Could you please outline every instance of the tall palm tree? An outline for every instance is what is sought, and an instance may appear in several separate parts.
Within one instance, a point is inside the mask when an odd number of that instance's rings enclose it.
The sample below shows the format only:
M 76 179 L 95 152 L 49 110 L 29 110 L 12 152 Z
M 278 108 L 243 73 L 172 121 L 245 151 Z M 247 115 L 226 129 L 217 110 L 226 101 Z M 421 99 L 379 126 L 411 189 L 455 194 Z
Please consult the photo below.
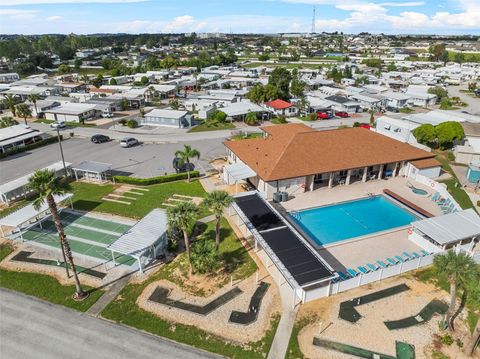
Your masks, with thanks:
M 173 207 L 169 207 L 167 210 L 167 219 L 170 226 L 175 228 L 179 228 L 183 233 L 185 248 L 191 271 L 192 267 L 190 261 L 190 235 L 192 228 L 195 224 L 198 217 L 199 211 L 198 207 L 191 202 L 180 202 L 179 204 Z
M 26 118 L 31 116 L 32 114 L 30 107 L 25 103 L 21 103 L 17 105 L 16 106 L 16 112 L 18 116 L 24 118 L 25 125 L 27 125 L 27 123 Z
M 36 94 L 31 94 L 27 96 L 27 98 L 30 102 L 34 104 L 35 111 L 35 115 L 38 116 L 37 101 L 38 99 L 39 101 L 39 96 Z
M 14 117 L 16 116 L 16 107 L 15 109 L 16 101 L 12 94 L 7 94 L 2 101 L 5 106 L 9 109 Z
M 200 153 L 198 150 L 194 149 L 189 145 L 184 145 L 184 150 L 178 150 L 175 152 L 175 156 L 180 159 L 179 160 L 179 165 L 181 165 L 186 164 L 187 170 L 187 177 L 189 183 L 190 181 L 190 159 L 195 158 L 199 159 L 200 157 Z
M 221 221 L 223 211 L 227 208 L 233 203 L 233 199 L 226 191 L 222 190 L 216 190 L 207 194 L 206 198 L 203 202 L 203 205 L 213 212 L 216 218 L 216 223 L 215 232 L 216 234 L 215 239 L 215 243 L 216 249 L 217 251 L 220 243 Z
M 62 195 L 70 191 L 71 189 L 68 183 L 63 179 L 55 176 L 55 172 L 50 170 L 38 170 L 28 179 L 28 186 L 38 194 L 38 196 L 33 202 L 34 208 L 38 209 L 42 204 L 47 203 L 60 239 L 60 243 L 64 252 L 66 258 L 72 270 L 75 282 L 76 289 L 75 296 L 76 299 L 85 299 L 89 294 L 83 291 L 78 277 L 73 258 L 69 243 L 64 232 L 63 226 L 61 222 L 56 202 L 55 203 L 54 195 Z
M 446 253 L 435 257 L 433 262 L 438 276 L 446 276 L 450 285 L 450 303 L 446 315 L 446 322 L 450 331 L 454 331 L 453 322 L 453 315 L 455 311 L 457 292 L 458 286 L 465 290 L 465 286 L 470 278 L 475 275 L 476 269 L 476 265 L 472 258 L 463 252 L 457 254 L 454 250 L 450 250 Z

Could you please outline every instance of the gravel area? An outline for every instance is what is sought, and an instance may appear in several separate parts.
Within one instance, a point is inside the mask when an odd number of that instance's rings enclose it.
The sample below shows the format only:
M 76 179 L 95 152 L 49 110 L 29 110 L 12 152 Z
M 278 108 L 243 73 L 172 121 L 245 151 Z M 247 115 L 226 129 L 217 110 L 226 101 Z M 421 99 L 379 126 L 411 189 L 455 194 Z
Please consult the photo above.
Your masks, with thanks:
M 208 297 L 196 297 L 186 294 L 179 288 L 170 282 L 163 280 L 154 282 L 147 286 L 141 295 L 137 298 L 137 303 L 140 307 L 161 317 L 168 320 L 188 325 L 192 325 L 231 341 L 243 344 L 259 340 L 270 326 L 270 319 L 273 313 L 280 311 L 280 302 L 275 286 L 271 285 L 263 299 L 257 320 L 253 323 L 245 326 L 228 322 L 232 310 L 247 311 L 251 297 L 256 288 L 255 281 L 257 276 L 253 275 L 236 285 L 244 292 L 219 308 L 205 316 L 200 315 L 183 310 L 150 301 L 148 299 L 158 285 L 171 289 L 170 298 L 194 304 L 203 305 L 216 298 L 231 289 L 230 284 Z M 272 284 L 271 278 L 271 277 L 261 279 Z
M 435 334 L 439 333 L 438 323 L 441 318 L 437 313 L 429 322 L 408 328 L 391 331 L 384 325 L 383 321 L 401 319 L 416 314 L 431 300 L 435 298 L 448 302 L 448 296 L 445 292 L 437 290 L 433 285 L 406 278 L 394 278 L 383 281 L 377 285 L 358 288 L 335 296 L 315 301 L 302 306 L 299 317 L 317 315 L 319 320 L 307 326 L 300 332 L 299 339 L 300 347 L 304 355 L 309 358 L 351 358 L 351 356 L 312 345 L 312 341 L 314 336 L 355 346 L 390 355 L 395 356 L 395 340 L 406 342 L 415 346 L 417 359 L 429 358 L 432 350 L 432 341 Z M 343 301 L 402 283 L 406 283 L 411 289 L 405 292 L 375 302 L 355 307 L 362 317 L 355 325 L 338 318 L 339 305 Z M 463 341 L 466 342 L 465 327 L 461 320 L 461 315 L 457 322 L 457 330 L 455 335 L 464 335 Z M 453 345 L 447 349 L 457 353 L 450 358 L 463 358 L 463 354 Z M 320 332 L 332 323 L 321 335 Z

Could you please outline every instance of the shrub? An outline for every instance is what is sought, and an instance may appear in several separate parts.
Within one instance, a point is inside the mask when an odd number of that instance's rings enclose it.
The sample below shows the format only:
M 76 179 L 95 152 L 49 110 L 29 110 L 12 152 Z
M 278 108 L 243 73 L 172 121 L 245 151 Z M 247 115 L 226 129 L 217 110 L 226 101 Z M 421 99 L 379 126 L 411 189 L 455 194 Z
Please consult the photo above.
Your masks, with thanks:
M 317 120 L 318 116 L 315 112 L 309 114 L 309 119 L 310 121 L 314 121 Z
M 281 115 L 277 117 L 277 123 L 282 124 L 288 123 L 287 122 L 286 117 L 283 115 Z
M 119 123 L 123 126 L 125 126 L 127 124 L 127 120 L 125 118 L 121 118 L 123 119 L 118 120 L 118 124 Z
M 130 128 L 134 128 L 138 127 L 138 124 L 136 120 L 132 119 L 131 119 L 127 121 L 127 126 Z
M 163 183 L 171 182 L 184 179 L 187 179 L 187 173 L 176 173 L 167 175 L 148 178 L 140 178 L 125 176 L 113 176 L 114 181 L 119 183 L 123 183 L 135 185 L 149 185 Z M 200 174 L 199 171 L 190 171 L 190 177 L 192 178 L 199 177 Z
M 452 337 L 448 334 L 444 334 L 440 339 L 441 343 L 445 345 L 450 346 L 454 341 Z
M 354 122 L 353 127 L 360 127 L 360 123 L 358 122 Z
M 220 258 L 218 253 L 215 248 L 215 243 L 213 240 L 202 239 L 195 241 L 192 245 L 190 259 L 192 266 L 194 271 L 201 274 L 210 273 L 217 269 L 220 264 Z

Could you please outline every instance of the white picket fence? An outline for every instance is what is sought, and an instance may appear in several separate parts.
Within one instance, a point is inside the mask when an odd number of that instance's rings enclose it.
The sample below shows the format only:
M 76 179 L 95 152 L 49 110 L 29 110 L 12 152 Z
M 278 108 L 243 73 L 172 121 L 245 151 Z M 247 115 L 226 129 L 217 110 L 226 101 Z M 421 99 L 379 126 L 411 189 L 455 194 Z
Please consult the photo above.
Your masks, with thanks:
M 435 255 L 427 255 L 427 256 L 414 259 L 392 266 L 380 269 L 376 271 L 365 274 L 361 274 L 353 278 L 331 284 L 330 289 L 330 295 L 332 295 L 349 290 L 354 288 L 397 275 L 424 267 L 432 264 Z
M 438 192 L 443 198 L 451 200 L 450 201 L 450 203 L 453 203 L 454 207 L 458 210 L 463 210 L 460 206 L 451 195 L 448 191 L 445 185 L 438 182 L 422 175 L 417 174 L 409 177 L 412 178 L 412 179 Z

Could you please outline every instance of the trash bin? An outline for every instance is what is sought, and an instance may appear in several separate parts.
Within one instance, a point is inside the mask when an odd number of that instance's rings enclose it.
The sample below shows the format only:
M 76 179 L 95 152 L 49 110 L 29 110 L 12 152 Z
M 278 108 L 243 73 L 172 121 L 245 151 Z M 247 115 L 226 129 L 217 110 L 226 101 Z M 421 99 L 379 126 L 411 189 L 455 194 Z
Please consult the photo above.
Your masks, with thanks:
M 288 193 L 286 192 L 281 192 L 281 201 L 284 202 L 288 200 Z
M 281 192 L 275 192 L 273 195 L 273 200 L 276 204 L 277 203 L 281 202 L 282 198 Z

